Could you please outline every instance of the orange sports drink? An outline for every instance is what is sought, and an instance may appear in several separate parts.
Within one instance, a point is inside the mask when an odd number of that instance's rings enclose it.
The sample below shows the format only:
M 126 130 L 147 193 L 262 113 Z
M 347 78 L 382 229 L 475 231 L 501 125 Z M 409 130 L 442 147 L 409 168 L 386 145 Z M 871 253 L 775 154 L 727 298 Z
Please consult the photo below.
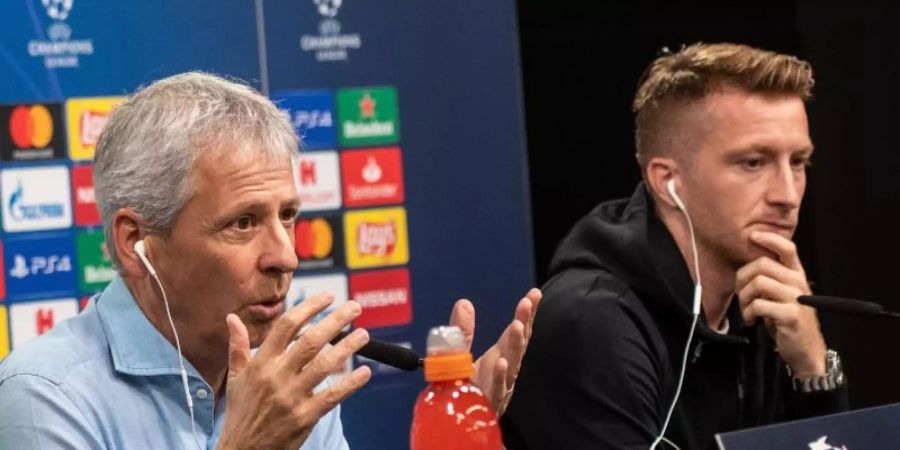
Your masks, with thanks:
M 446 326 L 431 329 L 428 338 L 428 355 L 424 361 L 425 378 L 430 384 L 419 394 L 414 410 L 411 431 L 411 450 L 503 450 L 503 445 L 497 417 L 484 394 L 471 380 L 474 371 L 473 358 L 466 345 L 462 331 L 457 327 Z

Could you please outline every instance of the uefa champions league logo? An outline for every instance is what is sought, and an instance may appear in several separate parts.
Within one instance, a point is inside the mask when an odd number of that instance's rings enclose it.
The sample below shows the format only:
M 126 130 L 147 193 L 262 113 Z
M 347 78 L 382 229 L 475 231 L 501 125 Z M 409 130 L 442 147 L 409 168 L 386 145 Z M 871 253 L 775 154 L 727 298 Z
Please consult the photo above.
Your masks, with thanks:
M 74 0 L 42 0 L 42 5 L 46 8 L 48 16 L 53 19 L 59 21 L 63 21 L 67 19 L 69 13 L 72 8 Z
M 313 0 L 314 5 L 316 6 L 318 11 L 322 16 L 327 17 L 335 17 L 338 12 L 343 0 Z M 68 1 L 71 3 L 71 0 Z M 43 0 L 48 1 L 50 0 Z
M 44 66 L 48 69 L 75 68 L 80 66 L 82 57 L 86 57 L 94 53 L 93 39 L 73 39 L 73 30 L 66 22 L 73 7 L 74 0 L 39 0 L 45 9 L 48 17 L 53 21 L 46 30 L 46 36 L 49 40 L 42 36 L 28 41 L 27 48 L 28 53 L 31 57 L 43 59 Z
M 348 60 L 350 51 L 359 49 L 362 45 L 361 36 L 357 33 L 342 33 L 342 25 L 336 18 L 344 0 L 312 0 L 313 5 L 321 16 L 318 28 L 318 34 L 303 34 L 300 38 L 300 46 L 303 51 L 313 53 L 317 62 L 325 62 L 344 61 Z

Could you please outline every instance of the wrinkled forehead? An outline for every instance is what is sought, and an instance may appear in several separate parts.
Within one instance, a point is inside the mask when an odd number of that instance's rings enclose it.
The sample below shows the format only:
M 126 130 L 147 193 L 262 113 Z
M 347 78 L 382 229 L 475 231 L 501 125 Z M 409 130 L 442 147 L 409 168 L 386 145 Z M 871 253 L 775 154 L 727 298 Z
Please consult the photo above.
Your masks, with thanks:
M 257 142 L 249 140 L 244 142 L 232 143 L 210 144 L 201 149 L 194 164 L 194 173 L 196 173 L 201 162 L 230 167 L 231 171 L 222 174 L 227 176 L 251 166 L 256 167 L 261 166 L 270 171 L 291 170 L 294 191 L 299 194 L 300 188 L 299 165 L 299 153 L 282 149 L 276 149 L 268 148 Z

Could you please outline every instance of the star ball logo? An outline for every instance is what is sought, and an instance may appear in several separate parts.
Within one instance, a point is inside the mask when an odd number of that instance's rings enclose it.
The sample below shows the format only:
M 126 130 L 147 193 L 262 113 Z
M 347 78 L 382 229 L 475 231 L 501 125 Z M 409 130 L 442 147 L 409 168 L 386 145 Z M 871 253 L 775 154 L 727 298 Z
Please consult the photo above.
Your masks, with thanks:
M 317 62 L 325 62 L 348 61 L 351 50 L 356 50 L 362 47 L 362 40 L 359 33 L 342 33 L 342 25 L 336 18 L 342 4 L 342 0 L 312 0 L 313 5 L 322 18 L 318 26 L 318 34 L 305 34 L 300 37 L 300 47 L 305 52 L 313 53 Z
M 60 68 L 78 68 L 81 63 L 81 57 L 92 55 L 94 51 L 94 45 L 92 39 L 72 39 L 72 28 L 64 22 L 69 18 L 74 6 L 74 0 L 41 0 L 41 6 L 45 9 L 47 16 L 54 22 L 46 29 L 46 35 L 51 39 L 47 40 L 32 39 L 27 43 L 27 50 L 30 56 L 43 59 L 45 68 L 51 69 Z
M 30 105 L 12 105 L 0 106 L 0 116 L 6 128 L 0 139 L 0 158 L 4 161 L 32 161 L 37 160 L 60 159 L 64 157 L 63 150 L 64 137 L 61 126 L 62 109 L 60 104 L 32 104 Z

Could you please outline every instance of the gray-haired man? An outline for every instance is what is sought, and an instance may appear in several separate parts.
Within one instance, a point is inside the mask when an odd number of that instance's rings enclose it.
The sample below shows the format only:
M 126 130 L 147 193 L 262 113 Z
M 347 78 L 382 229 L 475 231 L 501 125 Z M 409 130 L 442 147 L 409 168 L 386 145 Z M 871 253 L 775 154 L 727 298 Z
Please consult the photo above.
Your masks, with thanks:
M 360 328 L 329 350 L 323 346 L 361 312 L 357 302 L 347 302 L 314 326 L 308 327 L 294 346 L 288 346 L 300 328 L 332 302 L 330 295 L 316 295 L 282 315 L 282 304 L 298 262 L 294 252 L 293 227 L 300 206 L 295 175 L 298 140 L 287 118 L 267 99 L 246 86 L 201 73 L 188 73 L 161 80 L 137 93 L 113 112 L 98 144 L 94 170 L 96 197 L 103 219 L 109 253 L 120 275 L 77 317 L 57 325 L 51 332 L 15 350 L 0 366 L 0 448 L 30 449 L 197 448 L 263 448 L 346 449 L 337 404 L 368 382 L 370 370 L 363 366 L 330 385 L 324 379 L 369 339 L 366 331 Z M 515 318 L 495 345 L 478 362 L 478 379 L 496 407 L 505 408 L 527 341 L 540 293 L 533 289 L 516 307 Z M 455 305 L 451 320 L 471 335 L 474 331 L 474 307 L 462 300 Z M 250 347 L 260 347 L 252 359 Z

